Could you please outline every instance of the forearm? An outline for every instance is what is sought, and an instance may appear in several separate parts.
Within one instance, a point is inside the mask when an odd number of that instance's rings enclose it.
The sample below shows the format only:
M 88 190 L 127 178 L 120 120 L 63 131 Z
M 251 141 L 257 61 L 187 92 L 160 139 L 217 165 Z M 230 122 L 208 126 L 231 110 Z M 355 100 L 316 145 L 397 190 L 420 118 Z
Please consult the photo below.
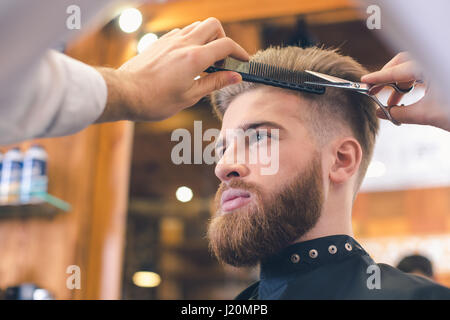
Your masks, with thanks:
M 128 120 L 127 113 L 128 96 L 126 92 L 128 90 L 123 86 L 130 85 L 123 78 L 121 79 L 117 73 L 117 71 L 111 68 L 96 67 L 96 70 L 101 74 L 105 81 L 107 88 L 107 100 L 105 108 L 99 118 L 94 123 L 100 123 L 116 121 L 123 120 Z
M 152 92 L 152 86 L 148 84 L 144 86 L 139 84 L 131 73 L 118 69 L 100 67 L 95 68 L 103 77 L 106 83 L 107 89 L 107 99 L 106 106 L 102 114 L 94 123 L 100 123 L 124 120 L 137 121 L 152 121 L 161 119 L 153 119 L 153 112 L 157 103 L 155 96 Z

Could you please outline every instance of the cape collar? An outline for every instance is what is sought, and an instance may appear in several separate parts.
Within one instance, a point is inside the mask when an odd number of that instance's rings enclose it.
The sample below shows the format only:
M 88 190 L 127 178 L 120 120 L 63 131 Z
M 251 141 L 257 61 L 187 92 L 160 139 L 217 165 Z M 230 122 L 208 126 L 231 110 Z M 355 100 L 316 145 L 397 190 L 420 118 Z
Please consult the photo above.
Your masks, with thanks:
M 367 254 L 358 242 L 348 235 L 332 235 L 293 244 L 287 247 L 277 254 L 270 257 L 261 262 L 260 276 L 260 280 L 289 274 L 298 271 L 306 270 L 334 262 L 340 261 L 354 254 Z

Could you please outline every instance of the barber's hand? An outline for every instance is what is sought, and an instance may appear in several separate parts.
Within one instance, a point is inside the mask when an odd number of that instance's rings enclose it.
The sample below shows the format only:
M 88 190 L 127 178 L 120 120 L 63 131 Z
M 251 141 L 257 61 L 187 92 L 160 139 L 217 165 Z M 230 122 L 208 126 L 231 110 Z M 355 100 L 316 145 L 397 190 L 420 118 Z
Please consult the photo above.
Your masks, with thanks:
M 416 103 L 408 106 L 393 106 L 390 110 L 392 117 L 400 123 L 431 125 L 445 130 L 450 131 L 450 122 L 449 115 L 446 113 L 445 108 L 441 102 L 437 101 L 435 95 L 433 95 L 432 88 L 428 88 L 424 97 Z M 395 82 L 401 89 L 406 89 L 413 85 L 415 80 L 423 80 L 423 76 L 421 71 L 417 65 L 410 57 L 407 52 L 402 52 L 398 54 L 380 70 L 366 75 L 361 78 L 362 82 L 373 84 L 390 83 Z M 388 105 L 395 105 L 401 96 L 394 94 L 389 100 Z M 388 119 L 379 107 L 377 111 L 377 116 L 382 119 Z M 377 93 L 375 89 L 372 93 Z
M 182 29 L 175 29 L 164 35 L 140 54 L 132 58 L 116 70 L 107 68 L 98 68 L 106 81 L 108 89 L 108 101 L 104 112 L 97 122 L 101 122 L 121 120 L 148 121 L 153 121 L 165 119 L 188 107 L 193 105 L 206 95 L 225 86 L 241 82 L 242 78 L 238 73 L 226 71 L 203 75 L 200 79 L 194 80 L 197 76 L 202 75 L 203 71 L 216 62 L 230 56 L 246 62 L 249 58 L 248 53 L 234 41 L 226 37 L 221 23 L 216 18 L 209 18 L 201 22 L 196 22 Z

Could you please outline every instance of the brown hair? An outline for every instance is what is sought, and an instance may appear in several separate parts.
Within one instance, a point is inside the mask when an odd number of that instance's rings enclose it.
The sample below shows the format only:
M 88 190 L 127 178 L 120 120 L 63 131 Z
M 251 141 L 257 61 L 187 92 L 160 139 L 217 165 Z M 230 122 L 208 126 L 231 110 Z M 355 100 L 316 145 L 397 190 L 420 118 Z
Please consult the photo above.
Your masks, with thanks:
M 319 95 L 288 90 L 286 92 L 297 94 L 310 103 L 308 109 L 312 112 L 302 113 L 301 117 L 308 126 L 319 148 L 323 145 L 344 128 L 349 128 L 361 146 L 363 154 L 356 185 L 355 192 L 359 189 L 372 156 L 376 136 L 379 126 L 375 103 L 369 98 L 361 94 L 340 89 L 327 88 L 325 94 Z M 339 54 L 336 49 L 332 50 L 314 47 L 305 48 L 291 47 L 273 47 L 257 52 L 250 61 L 259 62 L 284 68 L 295 71 L 311 70 L 358 82 L 361 76 L 367 73 L 366 69 L 350 57 Z M 243 82 L 236 85 L 226 87 L 211 94 L 212 105 L 217 116 L 221 119 L 229 105 L 235 97 L 242 93 L 262 86 L 263 85 L 247 82 Z

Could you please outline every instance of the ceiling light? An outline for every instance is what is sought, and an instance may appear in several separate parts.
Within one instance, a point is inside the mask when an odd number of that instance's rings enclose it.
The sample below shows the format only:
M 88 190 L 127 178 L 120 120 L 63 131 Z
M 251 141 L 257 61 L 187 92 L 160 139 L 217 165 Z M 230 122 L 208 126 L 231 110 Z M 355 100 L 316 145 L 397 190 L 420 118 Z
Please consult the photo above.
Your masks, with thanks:
M 141 38 L 138 43 L 137 48 L 138 53 L 140 53 L 153 43 L 158 39 L 158 36 L 156 34 L 152 33 L 148 33 L 141 37 Z
M 142 16 L 141 12 L 137 9 L 133 8 L 128 8 L 130 9 L 125 9 L 121 14 L 119 18 L 119 25 L 122 31 L 127 33 L 131 33 L 137 30 L 138 30 L 142 23 Z
M 156 287 L 160 284 L 161 280 L 161 278 L 157 273 L 148 271 L 139 271 L 133 274 L 132 280 L 135 285 L 139 287 L 145 287 L 147 288 L 152 287 Z
M 183 187 L 179 187 L 176 192 L 176 199 L 182 202 L 186 202 L 190 201 L 193 197 L 193 193 L 191 189 L 185 186 L 181 186 Z

